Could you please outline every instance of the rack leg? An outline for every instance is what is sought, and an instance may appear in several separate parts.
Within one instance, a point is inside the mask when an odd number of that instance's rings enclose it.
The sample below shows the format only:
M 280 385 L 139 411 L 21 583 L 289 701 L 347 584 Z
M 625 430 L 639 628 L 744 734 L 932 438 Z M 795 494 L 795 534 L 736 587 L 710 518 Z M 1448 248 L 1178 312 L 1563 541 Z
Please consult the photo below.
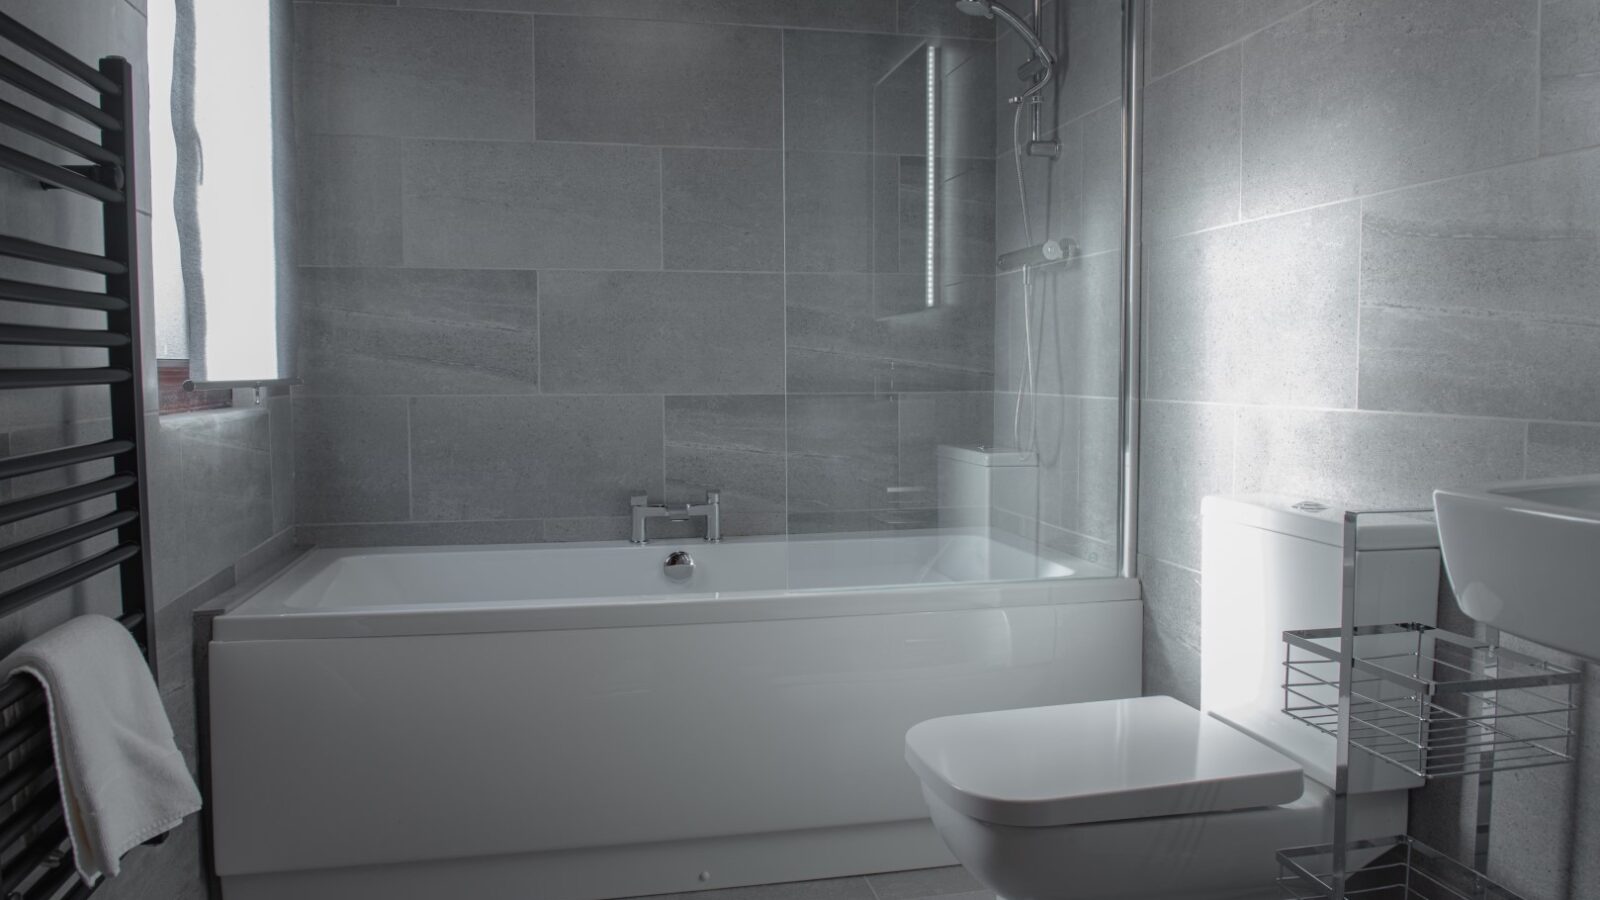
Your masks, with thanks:
M 1348 805 L 1350 786 L 1350 747 L 1353 682 L 1356 599 L 1356 541 L 1357 519 L 1354 511 L 1347 511 L 1344 518 L 1344 553 L 1341 592 L 1338 717 L 1337 723 L 1332 871 L 1330 881 L 1332 892 L 1330 900 L 1345 900 L 1348 865 L 1349 822 Z
M 1487 874 L 1489 866 L 1490 840 L 1492 812 L 1494 752 L 1490 749 L 1483 752 L 1480 762 L 1481 770 L 1477 777 L 1476 822 L 1473 853 L 1473 867 L 1479 874 Z M 1485 642 L 1490 647 L 1483 677 L 1488 678 L 1498 677 L 1498 648 L 1500 640 L 1500 630 L 1491 627 L 1485 629 Z M 1498 692 L 1484 694 L 1481 701 L 1482 707 L 1479 714 L 1492 715 L 1497 712 Z M 1487 719 L 1490 727 L 1498 728 L 1497 718 Z

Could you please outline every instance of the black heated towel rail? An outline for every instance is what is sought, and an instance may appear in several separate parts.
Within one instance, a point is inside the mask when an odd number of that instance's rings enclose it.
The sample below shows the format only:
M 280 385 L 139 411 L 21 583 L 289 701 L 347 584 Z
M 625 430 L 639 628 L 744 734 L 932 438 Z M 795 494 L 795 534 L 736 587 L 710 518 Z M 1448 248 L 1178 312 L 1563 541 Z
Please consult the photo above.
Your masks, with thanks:
M 138 288 L 139 267 L 132 69 L 125 59 L 109 56 L 93 67 L 0 12 L 0 104 L 0 167 L 21 175 L 26 185 L 72 192 L 102 204 L 103 243 L 98 250 L 73 249 L 0 234 L 0 319 L 15 315 L 6 311 L 46 307 L 91 311 L 69 327 L 0 321 L 0 395 L 97 386 L 109 392 L 110 437 L 102 440 L 0 458 L 0 616 L 14 615 L 46 601 L 67 604 L 71 589 L 106 572 L 117 572 L 122 622 L 139 642 L 153 671 L 156 658 L 151 583 Z M 85 898 L 94 891 L 77 876 L 58 791 L 44 694 L 33 679 L 18 677 L 0 684 L 0 898 Z M 69 363 L 98 356 L 90 365 Z M 70 276 L 71 288 L 56 282 Z

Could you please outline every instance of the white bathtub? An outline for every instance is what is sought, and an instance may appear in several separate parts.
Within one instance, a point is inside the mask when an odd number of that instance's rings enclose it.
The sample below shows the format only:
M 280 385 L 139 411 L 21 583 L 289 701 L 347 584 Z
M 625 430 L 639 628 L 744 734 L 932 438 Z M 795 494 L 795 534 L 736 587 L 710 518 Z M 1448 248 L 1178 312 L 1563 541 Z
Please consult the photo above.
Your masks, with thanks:
M 216 622 L 210 652 L 210 714 L 215 860 L 227 900 L 450 897 L 585 900 L 942 865 L 951 861 L 930 828 L 916 779 L 902 763 L 903 732 L 922 719 L 969 711 L 1137 695 L 1141 686 L 1138 586 L 1066 557 L 1045 558 L 982 533 L 926 533 L 893 536 L 582 545 L 314 551 Z M 680 548 L 694 554 L 697 574 L 685 585 L 666 580 L 660 562 Z

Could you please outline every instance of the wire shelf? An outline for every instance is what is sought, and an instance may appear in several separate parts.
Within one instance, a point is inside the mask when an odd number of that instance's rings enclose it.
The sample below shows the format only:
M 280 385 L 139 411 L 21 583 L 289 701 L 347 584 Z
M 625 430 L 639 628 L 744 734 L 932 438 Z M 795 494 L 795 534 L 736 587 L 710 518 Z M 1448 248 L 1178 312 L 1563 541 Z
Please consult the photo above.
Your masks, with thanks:
M 1426 625 L 1408 624 L 1356 627 L 1350 710 L 1350 745 L 1422 778 L 1450 777 L 1568 763 L 1574 758 L 1579 671 Z M 1284 713 L 1337 739 L 1338 735 L 1340 629 L 1329 628 L 1285 632 Z
M 1485 876 L 1406 835 L 1389 838 L 1359 841 L 1347 845 L 1348 852 L 1376 855 L 1374 862 L 1349 874 L 1342 895 L 1349 900 L 1524 900 L 1521 896 L 1489 880 Z M 1338 894 L 1333 879 L 1333 845 L 1324 845 L 1278 851 L 1280 870 L 1278 885 L 1288 900 L 1330 900 Z

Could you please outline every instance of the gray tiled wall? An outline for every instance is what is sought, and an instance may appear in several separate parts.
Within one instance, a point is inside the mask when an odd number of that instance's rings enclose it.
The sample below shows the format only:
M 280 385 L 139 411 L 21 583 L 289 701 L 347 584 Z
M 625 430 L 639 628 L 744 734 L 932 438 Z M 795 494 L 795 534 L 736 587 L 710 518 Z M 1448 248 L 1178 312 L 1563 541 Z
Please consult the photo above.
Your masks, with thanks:
M 942 442 L 981 443 L 990 437 L 994 364 L 994 30 L 940 0 L 414 0 L 362 3 L 296 2 L 300 203 L 301 387 L 295 390 L 294 444 L 299 534 L 304 541 L 361 544 L 613 539 L 625 536 L 630 493 L 683 502 L 720 487 L 728 534 L 899 528 L 934 523 L 935 448 Z M 940 47 L 941 304 L 921 308 L 922 242 L 898 240 L 875 223 L 927 224 L 898 204 L 922 187 L 926 141 L 921 47 Z
M 260 408 L 243 395 L 235 409 L 158 417 L 153 329 L 147 329 L 145 374 L 153 580 L 157 605 L 160 688 L 182 752 L 195 765 L 195 698 L 189 659 L 189 611 L 268 555 L 288 546 L 294 518 L 289 397 L 271 397 Z M 7 0 L 5 12 L 87 60 L 113 54 L 128 56 L 140 76 L 145 72 L 146 25 L 143 4 L 114 0 Z M 110 429 L 104 388 L 9 392 L 0 401 L 0 456 L 104 438 Z M 45 193 L 32 181 L 0 172 L 0 233 L 96 251 L 100 242 L 100 208 L 59 191 Z M 125 858 L 123 872 L 95 894 L 108 898 L 203 898 L 197 817 L 189 819 L 161 846 L 138 848 Z M 107 573 L 60 597 L 5 619 L 0 628 L 0 654 L 74 614 L 117 611 L 115 574 Z M 0 314 L 4 321 L 67 327 L 99 327 L 98 315 L 9 304 Z M 2 348 L 0 362 L 9 367 L 89 362 L 52 349 Z M 55 527 L 96 514 L 87 506 L 0 529 L 0 543 L 10 544 L 36 529 Z M 0 275 L 99 290 L 98 279 L 72 285 L 58 280 L 61 273 L 18 265 L 6 265 Z M 25 494 L 49 488 L 64 473 L 49 473 L 24 480 L 17 488 Z M 143 320 L 152 323 L 155 298 L 148 280 L 143 288 Z M 35 561 L 33 571 L 59 567 L 65 561 L 60 554 Z M 148 186 L 148 171 L 139 170 L 139 182 Z M 148 253 L 148 209 L 143 249 Z
M 1038 454 L 1038 490 L 996 496 L 992 515 L 995 526 L 1095 562 L 1115 564 L 1118 424 L 1121 194 L 1121 4 L 1112 0 L 1051 0 L 1043 10 L 1046 37 L 1065 50 L 1056 84 L 1046 89 L 1042 131 L 1063 146 L 1059 160 L 1025 156 L 1021 163 L 1031 235 L 1023 231 L 1023 209 L 1013 148 L 1013 107 L 1006 101 L 1023 87 L 1014 74 L 1028 54 L 1021 41 L 1007 30 L 996 46 L 996 245 L 1001 253 L 1053 238 L 1075 241 L 1083 256 L 1070 264 L 1036 270 L 1025 324 L 1022 274 L 1013 271 L 996 277 L 996 387 L 990 444 L 1005 447 L 1018 445 L 1017 391 L 1028 378 L 1031 337 L 1033 385 L 1020 406 L 1021 444 Z M 1032 118 L 1023 113 L 1023 141 L 1028 139 Z
M 1600 93 L 1600 5 L 1593 0 L 1321 0 L 1152 0 L 1149 21 L 1146 273 L 1146 373 L 1140 549 L 1147 602 L 1146 689 L 1194 701 L 1198 694 L 1199 500 L 1206 493 L 1270 490 L 1362 505 L 1426 505 L 1435 486 L 1600 470 L 1600 291 Z M 1589 897 L 1600 891 L 1592 850 L 1600 833 L 1600 809 L 1573 789 L 1600 773 L 1600 743 L 1589 739 L 1578 771 L 1522 774 L 1497 787 L 1492 873 L 1533 900 Z M 1414 828 L 1431 840 L 1454 843 L 1472 800 L 1432 789 L 1413 798 Z

